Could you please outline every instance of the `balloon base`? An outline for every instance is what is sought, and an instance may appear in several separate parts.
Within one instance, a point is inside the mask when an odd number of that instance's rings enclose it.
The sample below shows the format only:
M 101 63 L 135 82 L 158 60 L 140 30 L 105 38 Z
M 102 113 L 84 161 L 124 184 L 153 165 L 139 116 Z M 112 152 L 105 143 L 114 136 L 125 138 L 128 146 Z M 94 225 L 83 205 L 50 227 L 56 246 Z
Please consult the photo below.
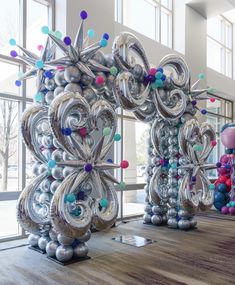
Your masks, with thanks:
M 168 225 L 167 224 L 167 223 L 156 224 L 158 225 L 152 223 L 148 223 L 144 221 L 143 224 L 146 225 L 157 227 L 161 226 L 159 227 L 164 226 Z
M 31 246 L 27 247 L 31 250 L 32 250 L 36 251 L 42 254 L 45 254 L 46 252 L 46 251 L 41 249 L 37 246 Z
M 61 264 L 59 265 L 65 266 L 75 263 L 80 262 L 91 259 L 92 258 L 88 256 L 84 257 L 76 258 L 72 258 L 71 260 L 63 262 L 56 259 L 56 257 L 52 257 L 48 256 L 46 257 L 56 263 Z

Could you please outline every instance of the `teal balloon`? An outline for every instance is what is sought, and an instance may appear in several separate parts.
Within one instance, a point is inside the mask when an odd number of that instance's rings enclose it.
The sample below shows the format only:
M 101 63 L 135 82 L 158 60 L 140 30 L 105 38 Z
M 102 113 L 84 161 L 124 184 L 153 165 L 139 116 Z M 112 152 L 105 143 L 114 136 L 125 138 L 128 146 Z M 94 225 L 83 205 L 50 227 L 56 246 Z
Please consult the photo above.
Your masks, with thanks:
M 100 206 L 103 208 L 107 208 L 108 204 L 108 200 L 106 199 L 101 199 L 100 202 Z
M 119 134 L 115 134 L 114 137 L 114 141 L 120 141 L 121 139 L 121 135 Z
M 66 202 L 72 203 L 76 201 L 76 196 L 72 193 L 68 194 L 66 196 Z

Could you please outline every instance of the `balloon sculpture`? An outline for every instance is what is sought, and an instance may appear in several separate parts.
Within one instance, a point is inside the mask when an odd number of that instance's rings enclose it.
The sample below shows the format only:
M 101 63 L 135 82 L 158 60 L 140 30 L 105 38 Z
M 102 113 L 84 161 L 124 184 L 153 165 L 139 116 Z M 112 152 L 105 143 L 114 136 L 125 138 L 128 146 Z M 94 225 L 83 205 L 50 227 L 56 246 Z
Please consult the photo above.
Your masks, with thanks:
M 210 183 L 205 172 L 215 166 L 205 163 L 215 143 L 215 133 L 208 123 L 199 124 L 194 117 L 197 110 L 196 101 L 205 90 L 196 90 L 200 79 L 191 87 L 189 70 L 184 60 L 176 55 L 166 56 L 160 63 L 160 68 L 151 68 L 141 44 L 134 35 L 124 32 L 115 38 L 111 55 L 105 55 L 99 50 L 107 45 L 109 36 L 106 32 L 99 42 L 88 45 L 89 40 L 94 36 L 94 30 L 88 30 L 88 36 L 83 38 L 83 26 L 88 14 L 83 10 L 80 14 L 82 20 L 74 42 L 66 35 L 62 41 L 60 32 L 49 31 L 48 27 L 43 27 L 41 31 L 49 36 L 40 57 L 18 45 L 23 54 L 19 56 L 15 50 L 11 50 L 11 56 L 17 56 L 31 67 L 15 84 L 21 86 L 21 80 L 36 76 L 37 93 L 34 97 L 34 102 L 23 114 L 21 128 L 24 141 L 36 160 L 32 170 L 36 177 L 21 193 L 17 207 L 18 221 L 24 229 L 30 232 L 29 243 L 46 251 L 48 255 L 60 261 L 67 261 L 75 257 L 85 257 L 89 251 L 86 243 L 91 235 L 90 227 L 100 230 L 110 227 L 115 222 L 118 212 L 118 201 L 114 186 L 115 182 L 121 190 L 125 188 L 125 183 L 117 181 L 109 171 L 119 167 L 124 169 L 128 167 L 128 162 L 124 160 L 120 164 L 116 164 L 107 156 L 114 143 L 121 139 L 120 134 L 116 133 L 117 125 L 116 109 L 120 107 L 133 112 L 138 119 L 151 125 L 149 152 L 148 178 L 146 188 L 146 213 L 144 217 L 145 222 L 151 222 L 156 225 L 167 222 L 169 227 L 187 229 L 195 227 L 196 223 L 194 215 L 198 209 L 205 210 L 210 208 L 213 203 L 213 192 L 209 190 Z M 55 59 L 55 46 L 63 53 L 63 57 Z M 10 45 L 16 45 L 15 39 L 10 39 Z M 202 189 L 198 189 L 197 184 L 201 180 Z
M 222 155 L 219 162 L 217 163 L 219 178 L 215 182 L 215 190 L 214 205 L 217 210 L 221 211 L 222 214 L 228 214 L 235 215 L 235 160 L 234 162 L 235 154 L 235 124 L 227 124 L 223 126 L 221 133 L 221 140 L 223 144 L 226 148 L 226 154 Z

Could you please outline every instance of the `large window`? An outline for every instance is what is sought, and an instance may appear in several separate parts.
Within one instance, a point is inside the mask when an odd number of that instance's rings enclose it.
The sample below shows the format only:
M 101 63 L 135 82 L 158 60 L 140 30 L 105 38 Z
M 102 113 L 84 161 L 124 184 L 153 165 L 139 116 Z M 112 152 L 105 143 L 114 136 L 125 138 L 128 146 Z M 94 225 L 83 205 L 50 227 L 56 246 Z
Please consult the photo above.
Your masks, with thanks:
M 26 70 L 26 66 L 21 60 L 9 56 L 11 49 L 16 50 L 19 54 L 19 50 L 15 47 L 11 47 L 9 43 L 9 39 L 14 39 L 20 45 L 26 47 L 34 52 L 39 54 L 38 45 L 44 45 L 46 38 L 41 32 L 41 26 L 48 25 L 52 30 L 53 16 L 53 0 L 12 0 L 10 1 L 2 1 L 0 12 L 0 24 L 1 28 L 0 39 L 0 132 L 1 139 L 0 150 L 0 239 L 12 236 L 16 236 L 24 234 L 22 230 L 18 225 L 16 221 L 16 202 L 20 192 L 25 186 L 32 176 L 30 169 L 31 157 L 24 147 L 19 129 L 19 123 L 23 112 L 27 105 L 32 103 L 33 94 L 33 89 L 31 84 L 24 82 L 19 88 L 14 84 L 20 74 Z
M 221 130 L 224 124 L 233 122 L 232 121 L 233 107 L 233 102 L 213 95 L 216 99 L 215 103 L 211 103 L 208 99 L 206 107 L 208 111 L 207 116 L 207 122 L 211 124 L 216 132 L 216 138 L 217 144 L 213 151 L 208 159 L 209 164 L 210 163 L 214 163 L 218 161 L 223 154 L 225 154 L 225 149 L 220 139 Z M 212 170 L 208 172 L 210 178 L 213 179 L 217 178 L 217 172 L 216 170 Z
M 141 122 L 137 120 L 131 112 L 120 111 L 118 118 L 119 133 L 121 133 L 123 138 L 120 144 L 116 145 L 115 157 L 115 161 L 128 160 L 129 164 L 129 167 L 123 171 L 119 169 L 118 171 L 118 178 L 126 183 L 126 189 L 120 191 L 120 213 L 119 218 L 122 218 L 139 215 L 143 214 L 144 210 L 144 203 L 146 194 L 144 190 L 145 181 L 146 177 L 145 170 L 148 161 L 147 146 L 147 141 L 149 137 L 149 125 Z
M 138 32 L 171 48 L 172 48 L 172 1 L 174 0 L 115 0 L 115 13 L 116 21 Z
M 232 62 L 233 54 L 233 25 L 227 19 L 222 16 L 219 16 L 212 18 L 207 21 L 207 66 L 229 77 L 233 77 L 233 66 Z

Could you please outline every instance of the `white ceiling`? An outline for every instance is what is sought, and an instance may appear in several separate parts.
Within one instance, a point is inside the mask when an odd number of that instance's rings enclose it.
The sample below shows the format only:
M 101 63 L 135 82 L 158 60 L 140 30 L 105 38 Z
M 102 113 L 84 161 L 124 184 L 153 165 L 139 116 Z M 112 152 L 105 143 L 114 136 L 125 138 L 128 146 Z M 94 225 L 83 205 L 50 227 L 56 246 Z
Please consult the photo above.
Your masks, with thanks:
M 235 0 L 188 0 L 186 1 L 187 5 L 188 5 L 195 10 L 204 17 L 208 19 L 209 18 L 213 17 L 220 14 L 224 14 L 224 13 L 234 9 L 235 7 Z M 235 14 L 230 14 L 229 17 L 233 19 L 229 21 L 235 22 L 234 15 Z M 181 0 L 177 0 L 179 1 Z

